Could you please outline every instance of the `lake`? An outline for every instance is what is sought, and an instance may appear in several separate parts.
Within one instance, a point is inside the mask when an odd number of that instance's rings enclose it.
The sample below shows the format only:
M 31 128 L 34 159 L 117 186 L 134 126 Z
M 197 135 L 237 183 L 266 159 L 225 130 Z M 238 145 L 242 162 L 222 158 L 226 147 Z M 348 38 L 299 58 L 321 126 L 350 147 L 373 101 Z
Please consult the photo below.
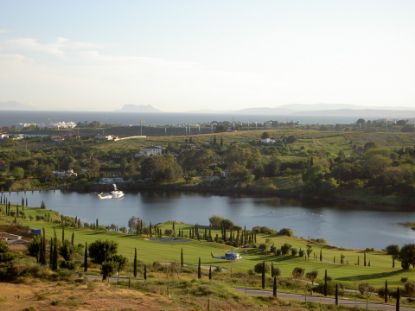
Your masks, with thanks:
M 169 193 L 149 192 L 132 194 L 128 192 L 123 200 L 99 200 L 94 193 L 86 193 L 64 192 L 57 190 L 37 192 L 3 193 L 14 203 L 20 203 L 22 197 L 27 197 L 30 206 L 40 206 L 42 199 L 48 208 L 52 209 L 64 215 L 80 217 L 82 221 L 92 223 L 98 218 L 100 224 L 109 225 L 127 226 L 128 220 L 131 216 L 139 217 L 148 222 L 156 223 L 171 220 L 194 224 L 207 225 L 209 216 L 220 215 L 230 219 L 236 224 L 250 228 L 257 225 L 280 229 L 284 227 L 292 228 L 296 236 L 301 236 L 307 238 L 323 238 L 330 244 L 338 246 L 353 248 L 383 248 L 390 244 L 415 243 L 415 231 L 398 224 L 407 221 L 415 221 L 415 212 L 363 210 L 353 210 L 341 209 L 327 206 L 315 207 L 305 207 L 295 203 L 284 202 L 276 198 L 259 198 L 222 196 L 187 193 Z

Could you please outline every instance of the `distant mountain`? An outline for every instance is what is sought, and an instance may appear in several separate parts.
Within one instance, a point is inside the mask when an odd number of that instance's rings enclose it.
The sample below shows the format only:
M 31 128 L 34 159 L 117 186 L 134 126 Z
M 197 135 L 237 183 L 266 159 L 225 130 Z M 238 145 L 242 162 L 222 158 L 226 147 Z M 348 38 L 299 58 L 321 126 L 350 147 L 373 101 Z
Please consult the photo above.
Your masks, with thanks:
M 124 112 L 135 112 L 152 113 L 156 113 L 161 112 L 160 110 L 150 105 L 142 105 L 126 104 L 119 110 L 117 111 Z
M 4 102 L 0 102 L 0 110 L 6 110 L 10 111 L 21 110 L 35 110 L 35 108 L 29 105 L 23 104 L 16 101 L 6 101 Z

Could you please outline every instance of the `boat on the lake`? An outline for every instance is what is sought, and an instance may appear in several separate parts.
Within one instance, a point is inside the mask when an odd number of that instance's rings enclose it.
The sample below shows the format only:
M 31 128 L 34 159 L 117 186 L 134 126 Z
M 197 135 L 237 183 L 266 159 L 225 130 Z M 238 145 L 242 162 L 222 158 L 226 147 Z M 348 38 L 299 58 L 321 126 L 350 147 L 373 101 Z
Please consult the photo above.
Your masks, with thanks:
M 97 196 L 100 200 L 111 199 L 120 199 L 124 197 L 125 196 L 124 192 L 118 189 L 116 185 L 117 184 L 113 184 L 114 190 L 109 193 L 104 193 L 102 192 L 97 194 Z

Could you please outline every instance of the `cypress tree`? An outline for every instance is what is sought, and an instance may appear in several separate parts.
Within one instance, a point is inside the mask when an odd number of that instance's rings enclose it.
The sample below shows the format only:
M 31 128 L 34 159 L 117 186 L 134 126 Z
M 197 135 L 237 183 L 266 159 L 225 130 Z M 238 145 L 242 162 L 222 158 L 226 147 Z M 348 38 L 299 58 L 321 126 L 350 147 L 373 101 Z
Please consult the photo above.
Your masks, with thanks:
M 386 304 L 388 301 L 388 285 L 387 280 L 385 280 L 384 295 L 384 300 Z
M 181 248 L 181 254 L 180 258 L 181 268 L 183 268 L 184 264 L 184 259 L 183 248 Z
M 52 268 L 53 254 L 53 240 L 51 237 L 50 242 L 49 257 L 49 267 Z
M 52 269 L 53 271 L 57 271 L 58 265 L 58 242 L 56 238 L 54 240 L 53 257 Z
M 364 266 L 367 266 L 366 256 L 366 252 L 364 252 L 364 263 L 363 261 Z
M 338 306 L 338 285 L 336 282 L 335 289 L 335 305 Z
M 327 270 L 325 270 L 324 281 L 324 285 L 323 292 L 324 296 L 327 296 Z
M 211 264 L 209 267 L 209 280 L 213 279 L 212 278 L 212 273 Z
M 137 250 L 135 247 L 135 251 L 133 265 L 133 274 L 135 278 L 137 275 Z
M 145 263 L 144 265 L 144 270 L 143 277 L 144 275 L 144 280 L 147 280 L 147 269 Z
M 322 249 L 320 249 L 320 262 L 323 261 L 323 256 Z
M 63 225 L 62 227 L 62 243 L 64 243 L 65 236 L 64 227 Z
M 46 243 L 45 230 L 43 227 L 42 233 L 40 249 L 40 256 L 39 261 L 41 265 L 45 265 L 47 264 L 46 255 Z
M 396 299 L 396 311 L 399 311 L 400 309 L 400 291 L 398 286 L 397 290 Z
M 276 276 L 274 276 L 273 283 L 273 297 L 277 297 L 277 281 Z
M 262 288 L 265 289 L 265 261 L 263 261 L 262 267 L 261 280 Z
M 84 259 L 84 272 L 87 272 L 88 268 L 88 247 L 87 242 L 85 242 L 85 246 Z
M 201 279 L 201 259 L 199 256 L 198 267 L 198 279 Z
M 74 232 L 72 232 L 71 239 L 71 245 L 74 246 L 74 242 L 75 236 Z

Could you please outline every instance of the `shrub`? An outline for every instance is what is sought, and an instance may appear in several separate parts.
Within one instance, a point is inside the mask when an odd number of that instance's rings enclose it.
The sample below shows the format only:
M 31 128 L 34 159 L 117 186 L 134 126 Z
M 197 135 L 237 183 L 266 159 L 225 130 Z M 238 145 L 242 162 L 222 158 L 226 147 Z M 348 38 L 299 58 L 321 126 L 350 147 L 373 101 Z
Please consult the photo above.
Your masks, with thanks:
M 294 279 L 298 279 L 303 277 L 304 273 L 304 269 L 300 267 L 295 267 L 292 272 L 292 276 Z
M 408 296 L 414 296 L 415 292 L 415 282 L 406 282 L 404 286 L 405 288 L 405 295 Z
M 304 257 L 305 253 L 305 251 L 301 249 L 300 249 L 298 254 L 300 258 L 301 257 Z
M 273 265 L 272 269 L 271 274 L 274 278 L 275 275 L 277 277 L 281 275 L 281 271 L 278 267 L 274 267 Z
M 91 257 L 94 262 L 98 263 L 102 263 L 117 253 L 118 244 L 116 242 L 107 240 L 105 241 L 97 240 L 89 245 L 88 249 L 89 253 L 89 257 Z
M 291 256 L 293 256 L 293 257 L 297 255 L 298 252 L 296 248 L 291 248 Z
M 374 292 L 375 290 L 372 286 L 367 283 L 360 283 L 358 286 L 358 290 L 359 292 L 362 296 L 367 295 L 371 292 Z
M 264 226 L 256 226 L 252 228 L 253 232 L 258 233 L 272 235 L 270 234 L 275 234 L 276 232 L 276 231 L 268 227 Z
M 261 245 L 260 243 L 258 247 L 259 251 L 260 251 L 265 254 L 266 252 L 267 254 L 267 244 L 263 243 L 261 243 Z
M 76 264 L 72 261 L 68 260 L 64 260 L 62 261 L 61 261 L 59 265 L 60 267 L 60 268 L 64 269 L 73 270 L 76 268 Z

